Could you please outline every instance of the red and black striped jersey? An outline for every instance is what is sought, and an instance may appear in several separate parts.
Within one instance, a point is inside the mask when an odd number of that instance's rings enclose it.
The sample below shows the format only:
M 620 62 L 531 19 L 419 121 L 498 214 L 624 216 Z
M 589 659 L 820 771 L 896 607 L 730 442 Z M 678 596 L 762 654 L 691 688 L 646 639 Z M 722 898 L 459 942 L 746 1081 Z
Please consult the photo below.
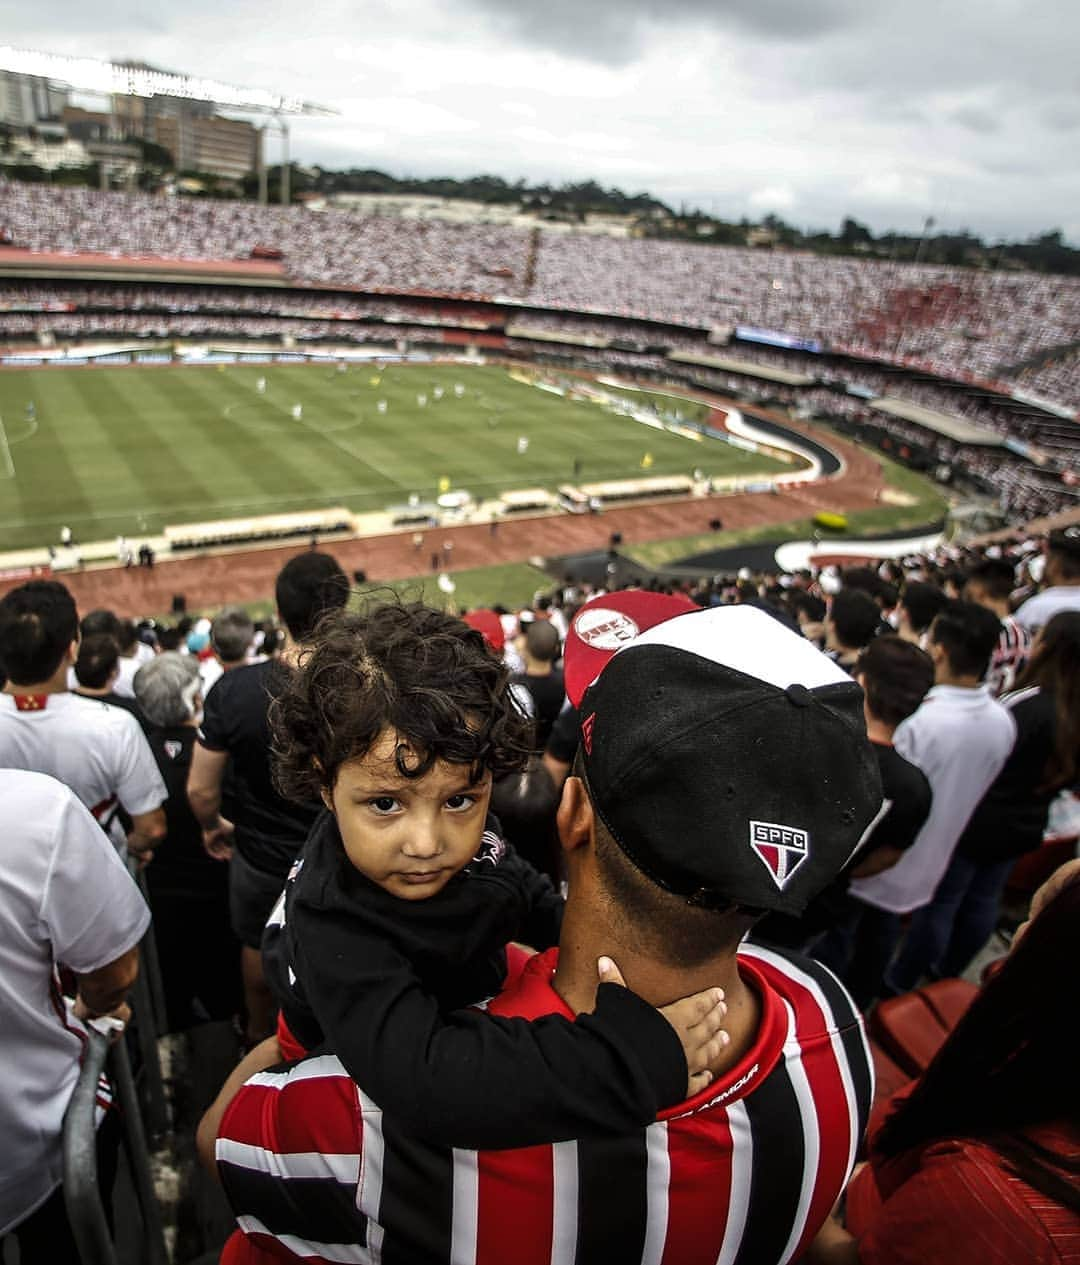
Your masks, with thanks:
M 873 1072 L 860 1014 L 827 969 L 795 955 L 747 944 L 739 952 L 740 973 L 761 999 L 758 1038 L 734 1066 L 701 1093 L 632 1134 L 489 1152 L 432 1147 L 400 1131 L 346 1074 L 334 1056 L 318 1056 L 256 1075 L 237 1093 L 222 1122 L 217 1145 L 219 1171 L 240 1226 L 221 1259 L 234 1265 L 283 1260 L 434 1265 L 565 1265 L 632 1261 L 652 1265 L 776 1265 L 798 1258 L 823 1222 L 848 1179 L 873 1096 Z M 533 958 L 488 1007 L 494 1013 L 530 1017 L 569 1012 L 551 985 L 557 950 Z

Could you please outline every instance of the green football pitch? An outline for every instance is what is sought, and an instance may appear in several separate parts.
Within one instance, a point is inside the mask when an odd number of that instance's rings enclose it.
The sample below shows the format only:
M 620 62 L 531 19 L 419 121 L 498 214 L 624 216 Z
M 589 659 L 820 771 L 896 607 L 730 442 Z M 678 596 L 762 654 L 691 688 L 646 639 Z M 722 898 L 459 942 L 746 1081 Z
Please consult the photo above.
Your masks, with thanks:
M 383 510 L 416 495 L 429 502 L 447 485 L 482 500 L 516 489 L 634 477 L 688 474 L 696 468 L 713 477 L 752 477 L 791 467 L 715 440 L 702 440 L 650 427 L 591 402 L 569 400 L 515 379 L 505 368 L 450 365 L 353 365 L 343 374 L 330 365 L 272 365 L 10 370 L 0 371 L 0 551 L 54 543 L 65 524 L 82 540 L 153 534 L 168 525 L 342 505 L 356 512 Z

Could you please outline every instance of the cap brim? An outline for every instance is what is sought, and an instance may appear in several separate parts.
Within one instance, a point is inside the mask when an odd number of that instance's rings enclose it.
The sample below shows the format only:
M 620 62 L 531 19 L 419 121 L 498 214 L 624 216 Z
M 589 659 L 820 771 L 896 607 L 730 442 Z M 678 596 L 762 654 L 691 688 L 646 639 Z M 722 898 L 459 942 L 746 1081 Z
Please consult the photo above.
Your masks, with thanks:
M 580 609 L 570 626 L 564 650 L 564 678 L 567 698 L 577 708 L 587 688 L 599 675 L 608 661 L 620 650 L 633 643 L 640 634 L 668 620 L 702 609 L 683 595 L 669 595 L 640 590 L 624 590 L 593 598 Z

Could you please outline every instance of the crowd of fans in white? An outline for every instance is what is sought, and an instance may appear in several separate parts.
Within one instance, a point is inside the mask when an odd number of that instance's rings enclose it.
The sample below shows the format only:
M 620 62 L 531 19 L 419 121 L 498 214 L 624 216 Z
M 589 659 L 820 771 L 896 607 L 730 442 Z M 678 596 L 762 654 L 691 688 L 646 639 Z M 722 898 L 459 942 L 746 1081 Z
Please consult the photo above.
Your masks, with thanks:
M 12 245 L 31 250 L 143 255 L 195 260 L 246 260 L 257 247 L 281 251 L 288 274 L 298 282 L 525 299 L 534 304 L 693 324 L 756 324 L 829 343 L 835 349 L 912 363 L 936 374 L 1013 381 L 1019 373 L 1026 389 L 1075 397 L 1079 362 L 1075 358 L 1043 370 L 1029 360 L 1068 355 L 1080 329 L 1080 281 L 1064 277 L 999 271 L 987 272 L 681 243 L 548 234 L 488 225 L 452 225 L 240 203 L 9 184 L 0 187 L 0 227 Z

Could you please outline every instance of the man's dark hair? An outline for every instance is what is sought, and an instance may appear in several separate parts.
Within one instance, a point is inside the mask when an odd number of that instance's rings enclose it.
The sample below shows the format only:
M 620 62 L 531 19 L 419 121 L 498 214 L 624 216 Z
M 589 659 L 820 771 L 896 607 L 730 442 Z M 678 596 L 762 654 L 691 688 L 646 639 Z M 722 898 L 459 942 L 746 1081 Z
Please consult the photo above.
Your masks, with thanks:
M 1001 623 L 993 612 L 975 603 L 959 600 L 948 600 L 930 627 L 930 637 L 933 642 L 943 647 L 952 672 L 957 675 L 983 678 L 1001 634 Z
M 1058 575 L 1062 580 L 1071 581 L 1080 579 L 1080 549 L 1063 534 L 1052 533 L 1047 542 L 1047 556 L 1053 559 Z M 1075 527 L 1067 530 L 1075 532 Z
M 560 645 L 559 633 L 550 620 L 536 620 L 528 626 L 525 634 L 526 650 L 532 658 L 540 662 L 554 662 L 558 656 Z
M 595 819 L 595 851 L 599 883 L 609 902 L 609 914 L 616 926 L 624 926 L 632 941 L 642 947 L 648 956 L 675 967 L 690 969 L 721 953 L 734 951 L 746 933 L 760 918 L 760 913 L 734 905 L 721 909 L 706 908 L 688 903 L 686 897 L 669 892 L 652 882 L 626 856 L 597 815 Z
M 1016 586 L 1015 574 L 1013 565 L 1005 559 L 987 558 L 977 563 L 969 569 L 966 578 L 967 583 L 974 583 L 981 587 L 988 597 L 996 601 L 1007 601 Z
M 840 589 L 832 599 L 828 617 L 834 625 L 835 635 L 843 646 L 856 649 L 867 645 L 875 635 L 880 621 L 880 612 L 874 600 L 863 589 Z
M 936 585 L 918 581 L 913 581 L 906 584 L 900 598 L 900 605 L 906 610 L 912 629 L 920 634 L 928 628 L 938 613 L 949 600 L 941 589 Z
M 510 694 L 508 669 L 489 650 L 481 634 L 456 617 L 418 604 L 390 603 L 362 613 L 339 612 L 326 616 L 287 687 L 269 708 L 277 782 L 283 796 L 308 802 L 333 787 L 342 764 L 365 755 L 387 730 L 399 736 L 394 762 L 403 777 L 420 778 L 438 761 L 469 765 L 476 781 L 489 769 L 495 777 L 524 767 L 531 747 L 531 727 Z
M 83 637 L 106 635 L 119 642 L 121 620 L 112 610 L 98 608 L 86 614 L 80 622 L 80 630 Z
M 76 677 L 80 685 L 88 689 L 102 689 L 107 685 L 111 676 L 117 667 L 119 656 L 119 646 L 114 638 L 106 634 L 93 634 L 82 638 L 74 668 Z
M 210 633 L 210 643 L 213 650 L 223 662 L 231 664 L 242 661 L 246 656 L 251 646 L 255 631 L 254 623 L 249 614 L 240 607 L 233 606 L 224 608 L 212 621 Z
M 321 617 L 329 611 L 340 609 L 346 605 L 350 593 L 347 577 L 335 558 L 323 552 L 308 551 L 290 560 L 279 572 L 275 587 L 275 597 L 279 613 L 294 642 L 301 643 L 310 637 Z
M 11 591 L 0 600 L 0 661 L 9 680 L 17 686 L 46 682 L 58 669 L 66 652 L 79 633 L 78 616 L 74 599 L 63 584 L 50 580 L 33 580 Z
M 841 578 L 843 589 L 861 591 L 873 598 L 877 597 L 881 584 L 881 580 L 876 570 L 869 566 L 853 566 L 844 569 L 841 574 Z
M 826 604 L 823 599 L 803 590 L 789 593 L 788 606 L 793 618 L 797 619 L 799 612 L 803 613 L 809 622 L 820 623 L 824 620 L 827 611 Z
M 130 653 L 138 640 L 138 634 L 135 622 L 130 619 L 120 619 L 117 639 L 120 653 L 126 657 L 130 657 Z
M 934 683 L 934 667 L 929 655 L 912 643 L 892 634 L 875 638 L 860 654 L 855 674 L 859 678 L 866 695 L 868 711 L 885 724 L 895 726 L 914 712 Z
M 160 627 L 157 632 L 158 646 L 162 652 L 178 651 L 183 637 L 179 627 Z

